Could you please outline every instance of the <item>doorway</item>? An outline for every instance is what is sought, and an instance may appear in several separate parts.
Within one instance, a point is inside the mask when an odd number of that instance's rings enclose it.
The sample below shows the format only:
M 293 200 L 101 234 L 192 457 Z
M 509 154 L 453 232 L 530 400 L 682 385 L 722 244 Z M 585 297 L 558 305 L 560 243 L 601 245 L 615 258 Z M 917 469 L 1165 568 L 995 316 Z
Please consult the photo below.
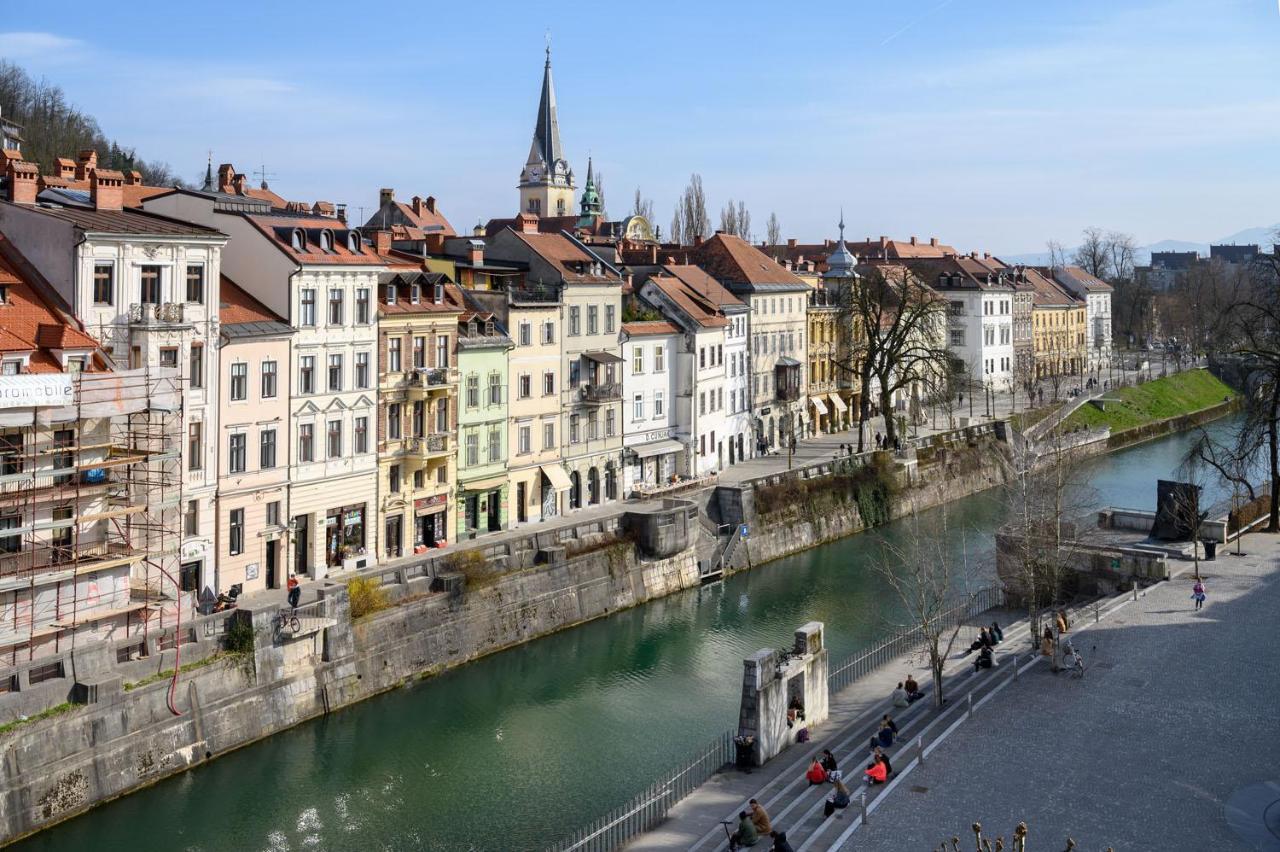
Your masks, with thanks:
M 517 499 L 517 523 L 523 523 L 527 522 L 527 511 L 526 507 L 527 497 L 527 483 L 522 481 L 517 483 L 516 495 Z
M 265 560 L 266 587 L 270 589 L 277 588 L 277 564 L 279 540 L 271 540 L 266 543 Z
M 500 507 L 500 490 L 490 491 L 487 498 L 487 530 L 491 532 L 501 530 Z
M 297 575 L 307 573 L 309 549 L 309 515 L 299 515 L 294 518 L 294 534 L 295 550 L 294 571 Z

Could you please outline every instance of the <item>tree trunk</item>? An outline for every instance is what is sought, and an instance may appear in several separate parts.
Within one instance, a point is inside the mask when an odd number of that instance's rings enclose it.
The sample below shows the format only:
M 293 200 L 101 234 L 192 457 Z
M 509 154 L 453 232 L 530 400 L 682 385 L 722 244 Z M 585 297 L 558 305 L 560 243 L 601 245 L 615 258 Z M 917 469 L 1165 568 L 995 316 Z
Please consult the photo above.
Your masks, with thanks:
M 1280 380 L 1273 383 L 1268 416 L 1268 442 L 1270 477 L 1270 502 L 1267 532 L 1280 532 L 1280 435 L 1277 428 L 1277 416 L 1280 416 Z
M 885 382 L 881 380 L 880 402 L 881 410 L 885 423 L 885 448 L 889 448 L 893 446 L 896 433 L 896 424 L 890 408 L 891 402 L 891 392 L 885 390 L 886 386 Z
M 941 709 L 945 700 L 943 693 L 943 665 L 944 661 L 935 641 L 930 648 L 930 665 L 934 683 L 933 696 L 933 705 L 935 709 Z

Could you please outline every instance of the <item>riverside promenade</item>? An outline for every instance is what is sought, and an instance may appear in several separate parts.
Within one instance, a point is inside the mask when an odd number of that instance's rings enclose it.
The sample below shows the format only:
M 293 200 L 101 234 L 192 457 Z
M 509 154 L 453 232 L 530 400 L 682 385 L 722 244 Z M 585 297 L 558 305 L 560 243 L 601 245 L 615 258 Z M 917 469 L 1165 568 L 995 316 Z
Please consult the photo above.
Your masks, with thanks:
M 1082 680 L 1051 672 L 1043 659 L 1031 655 L 1026 625 L 1008 626 L 998 668 L 975 675 L 967 660 L 952 658 L 945 674 L 949 706 L 938 716 L 925 700 L 904 711 L 888 707 L 887 692 L 911 670 L 928 689 L 920 658 L 899 658 L 832 698 L 832 720 L 817 728 L 810 746 L 791 748 L 759 770 L 720 772 L 672 809 L 665 823 L 628 843 L 627 850 L 717 850 L 727 847 L 719 821 L 730 818 L 752 796 L 760 800 L 797 850 L 931 850 L 953 835 L 972 843 L 971 823 L 981 822 L 990 838 L 1009 835 L 1019 821 L 1028 822 L 1032 850 L 1058 850 L 1072 837 L 1080 850 L 1211 849 L 1280 849 L 1274 814 L 1280 807 L 1280 649 L 1274 641 L 1274 619 L 1280 603 L 1280 536 L 1255 533 L 1244 538 L 1245 556 L 1224 555 L 1201 566 L 1210 598 L 1202 611 L 1193 610 L 1189 561 L 1172 581 L 1075 612 L 1071 634 L 1089 669 Z M 833 747 L 854 789 L 854 804 L 824 821 L 820 805 L 828 789 L 808 789 L 800 775 L 814 753 Z M 885 711 L 892 712 L 904 734 L 890 751 L 897 774 L 886 787 L 858 788 L 872 723 Z M 1263 812 L 1272 803 L 1272 830 L 1267 830 Z M 865 823 L 860 793 L 868 793 Z

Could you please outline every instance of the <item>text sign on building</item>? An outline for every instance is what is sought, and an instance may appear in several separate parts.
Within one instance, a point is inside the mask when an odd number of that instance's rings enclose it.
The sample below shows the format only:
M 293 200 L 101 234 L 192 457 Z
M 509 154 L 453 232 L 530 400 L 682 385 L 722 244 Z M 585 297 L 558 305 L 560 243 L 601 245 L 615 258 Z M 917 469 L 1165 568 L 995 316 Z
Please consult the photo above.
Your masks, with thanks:
M 37 375 L 7 376 L 0 377 L 0 408 L 44 407 L 70 405 L 74 403 L 73 376 L 69 374 L 58 374 L 54 375 Z

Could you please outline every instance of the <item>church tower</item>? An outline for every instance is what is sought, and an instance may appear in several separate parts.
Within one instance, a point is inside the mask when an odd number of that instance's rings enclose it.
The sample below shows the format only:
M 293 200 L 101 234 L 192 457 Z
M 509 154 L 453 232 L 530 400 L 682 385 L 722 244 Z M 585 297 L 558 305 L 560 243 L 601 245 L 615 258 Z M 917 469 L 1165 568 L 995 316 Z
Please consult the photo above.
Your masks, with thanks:
M 563 153 L 558 130 L 557 111 L 551 71 L 550 50 L 548 45 L 538 112 L 529 157 L 519 179 L 520 212 L 544 216 L 568 216 L 573 214 L 575 184 L 572 171 Z

